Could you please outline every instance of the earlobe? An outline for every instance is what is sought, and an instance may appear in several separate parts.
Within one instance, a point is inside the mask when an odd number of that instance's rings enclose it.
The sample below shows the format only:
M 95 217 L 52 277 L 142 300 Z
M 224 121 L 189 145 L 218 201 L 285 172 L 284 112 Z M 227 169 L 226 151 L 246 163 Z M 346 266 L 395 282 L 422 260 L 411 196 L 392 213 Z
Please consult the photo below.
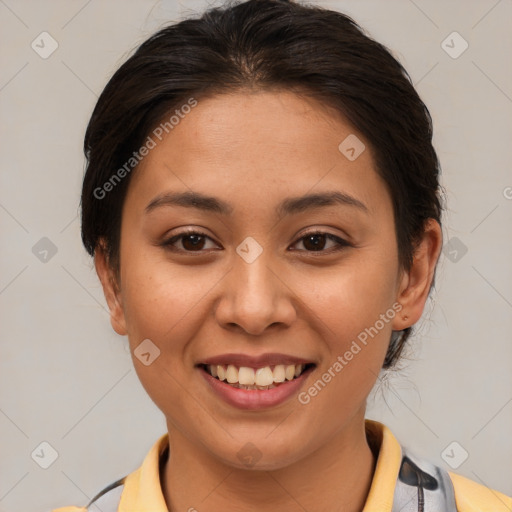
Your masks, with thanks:
M 438 260 L 442 244 L 442 235 L 441 228 L 438 222 L 433 219 L 428 219 L 426 222 L 423 236 L 414 253 L 413 260 L 411 268 L 402 274 L 397 300 L 402 306 L 400 313 L 393 319 L 393 330 L 402 330 L 414 324 L 420 319 L 434 279 L 436 265 Z
M 121 294 L 114 271 L 109 263 L 105 249 L 104 243 L 101 241 L 96 248 L 94 255 L 94 262 L 96 271 L 100 280 L 110 313 L 110 318 L 112 327 L 117 334 L 122 335 L 127 335 L 123 306 L 122 303 Z

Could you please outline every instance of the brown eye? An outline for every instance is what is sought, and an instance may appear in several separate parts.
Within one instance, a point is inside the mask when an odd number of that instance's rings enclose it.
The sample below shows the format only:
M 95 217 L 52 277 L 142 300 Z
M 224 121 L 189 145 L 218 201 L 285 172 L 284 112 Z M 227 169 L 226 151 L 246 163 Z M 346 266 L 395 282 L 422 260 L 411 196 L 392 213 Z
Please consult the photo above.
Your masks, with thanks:
M 185 249 L 188 250 L 202 249 L 204 247 L 205 241 L 204 237 L 199 234 L 190 234 L 182 237 L 182 244 Z
M 306 252 L 328 252 L 325 248 L 326 244 L 330 241 L 335 243 L 334 250 L 339 250 L 344 247 L 351 245 L 344 240 L 334 235 L 325 232 L 317 231 L 315 232 L 309 233 L 302 237 L 297 243 L 301 242 L 305 248 Z M 333 247 L 329 247 L 326 249 L 330 249 Z
M 203 252 L 207 240 L 212 240 L 206 234 L 195 231 L 187 231 L 176 235 L 165 241 L 162 245 L 167 248 L 180 252 Z M 175 245 L 177 242 L 181 242 L 181 247 Z

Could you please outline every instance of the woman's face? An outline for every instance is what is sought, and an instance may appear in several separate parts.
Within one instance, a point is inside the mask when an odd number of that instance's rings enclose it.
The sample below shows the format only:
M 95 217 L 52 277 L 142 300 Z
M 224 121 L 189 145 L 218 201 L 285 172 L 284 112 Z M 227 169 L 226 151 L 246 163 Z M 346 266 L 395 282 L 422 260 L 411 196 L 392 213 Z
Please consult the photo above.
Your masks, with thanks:
M 120 290 L 117 305 L 111 303 L 113 326 L 118 333 L 128 335 L 136 372 L 149 395 L 166 416 L 170 431 L 229 465 L 243 467 L 252 456 L 260 468 L 280 468 L 309 455 L 339 435 L 361 429 L 366 399 L 381 368 L 392 330 L 406 328 L 398 302 L 409 277 L 400 272 L 391 198 L 382 179 L 377 175 L 368 142 L 343 119 L 315 102 L 287 92 L 220 95 L 200 101 L 160 142 L 154 135 L 155 144 L 134 174 L 123 206 L 120 248 Z M 273 390 L 241 389 L 210 375 L 204 365 L 212 362 L 214 375 L 221 364 L 231 380 L 250 382 L 255 374 L 259 383 L 272 382 Z M 289 382 L 283 374 L 291 364 L 307 364 L 304 373 Z M 199 201 L 171 201 L 181 194 L 198 195 Z

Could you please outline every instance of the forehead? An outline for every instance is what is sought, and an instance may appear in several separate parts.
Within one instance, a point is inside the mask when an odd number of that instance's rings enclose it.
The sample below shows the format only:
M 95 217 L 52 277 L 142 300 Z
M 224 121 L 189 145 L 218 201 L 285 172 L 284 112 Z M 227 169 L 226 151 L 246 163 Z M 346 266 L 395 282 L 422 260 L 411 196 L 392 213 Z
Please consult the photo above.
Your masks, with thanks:
M 276 92 L 261 92 L 224 94 L 197 100 L 197 105 L 181 116 L 176 124 L 161 125 L 161 140 L 152 133 L 156 145 L 143 160 L 133 175 L 128 194 L 136 188 L 138 198 L 159 194 L 167 187 L 199 191 L 208 189 L 233 199 L 251 191 L 253 196 L 268 202 L 271 195 L 293 195 L 321 189 L 335 188 L 371 204 L 385 191 L 384 184 L 375 171 L 371 149 L 363 137 L 337 112 L 312 99 L 286 91 Z M 343 153 L 345 140 L 349 141 L 360 155 L 355 159 L 350 159 Z
M 275 91 L 271 92 L 258 91 L 217 95 L 199 100 L 197 106 L 188 114 L 170 131 L 168 139 L 169 146 L 182 149 L 181 155 L 188 158 L 198 155 L 213 159 L 217 158 L 221 161 L 227 158 L 236 158 L 245 159 L 249 156 L 256 157 L 261 163 L 270 163 L 274 157 L 284 157 L 291 161 L 303 159 L 306 154 L 311 159 L 321 157 L 327 148 L 330 154 L 337 154 L 340 137 L 354 131 L 344 119 L 341 114 L 310 98 L 297 95 L 289 91 Z M 262 147 L 271 150 L 262 152 Z

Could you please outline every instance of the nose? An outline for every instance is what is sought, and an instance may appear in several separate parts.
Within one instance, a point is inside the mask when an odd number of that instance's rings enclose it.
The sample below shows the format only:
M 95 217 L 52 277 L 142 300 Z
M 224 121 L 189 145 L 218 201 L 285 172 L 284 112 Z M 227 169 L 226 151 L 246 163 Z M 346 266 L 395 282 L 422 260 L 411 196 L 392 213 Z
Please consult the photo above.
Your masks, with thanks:
M 250 263 L 235 254 L 233 267 L 223 280 L 221 295 L 215 312 L 216 320 L 224 329 L 239 330 L 252 335 L 260 335 L 270 328 L 275 329 L 289 327 L 296 318 L 296 297 L 289 283 L 286 283 L 285 276 L 273 265 L 270 257 L 263 252 L 254 262 Z

